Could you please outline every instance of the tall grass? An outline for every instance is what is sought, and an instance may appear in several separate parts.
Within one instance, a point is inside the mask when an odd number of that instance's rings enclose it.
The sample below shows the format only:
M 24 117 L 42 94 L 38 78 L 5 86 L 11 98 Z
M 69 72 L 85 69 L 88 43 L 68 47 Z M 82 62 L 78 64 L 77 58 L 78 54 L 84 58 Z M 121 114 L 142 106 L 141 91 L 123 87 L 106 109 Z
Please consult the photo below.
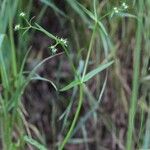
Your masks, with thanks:
M 25 134 L 25 132 L 26 128 L 28 132 L 27 125 L 25 129 L 25 120 L 23 112 L 23 107 L 21 103 L 21 97 L 23 93 L 25 87 L 28 82 L 28 80 L 32 80 L 33 75 L 30 74 L 29 78 L 26 80 L 24 76 L 24 68 L 26 59 L 26 55 L 23 60 L 19 61 L 20 60 L 16 58 L 20 55 L 18 55 L 19 46 L 22 47 L 24 46 L 21 44 L 29 44 L 27 43 L 22 43 L 22 41 L 21 40 L 19 44 L 18 42 L 18 48 L 15 44 L 14 27 L 14 21 L 17 21 L 19 19 L 17 14 L 19 9 L 22 5 L 22 3 L 17 0 L 14 2 L 7 0 L 5 0 L 1 1 L 1 13 L 0 20 L 1 24 L 0 29 L 0 63 L 1 61 L 0 70 L 1 83 L 2 89 L 2 93 L 0 93 L 0 102 L 1 106 L 0 117 L 0 126 L 1 140 L 3 149 L 11 150 L 16 149 L 24 149 L 24 142 L 23 138 Z M 19 38 L 17 39 L 22 38 L 22 34 L 21 33 Z M 24 54 L 22 50 L 22 59 Z M 15 20 L 15 16 L 17 16 L 17 19 Z M 27 46 L 23 47 L 27 49 Z M 7 33 L 8 30 L 8 35 Z
M 130 103 L 129 117 L 128 124 L 127 140 L 127 144 L 126 149 L 128 150 L 133 149 L 132 140 L 134 131 L 135 117 L 137 106 L 138 95 L 139 87 L 139 83 L 140 67 L 140 59 L 141 53 L 142 41 L 143 25 L 143 18 L 144 2 L 141 0 L 139 1 L 137 6 L 139 11 L 138 15 L 138 19 L 136 35 L 136 44 L 134 52 L 134 56 L 133 71 L 133 85 L 131 98 Z

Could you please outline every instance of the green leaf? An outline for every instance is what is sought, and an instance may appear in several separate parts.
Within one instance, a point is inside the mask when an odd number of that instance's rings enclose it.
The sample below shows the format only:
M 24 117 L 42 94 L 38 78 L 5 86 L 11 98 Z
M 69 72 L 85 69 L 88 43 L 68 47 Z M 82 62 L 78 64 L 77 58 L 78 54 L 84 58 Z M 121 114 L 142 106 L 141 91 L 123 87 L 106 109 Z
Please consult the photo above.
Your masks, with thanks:
M 55 84 L 50 80 L 42 77 L 38 75 L 36 77 L 32 77 L 31 80 L 39 80 L 47 82 L 51 84 L 55 89 L 57 92 L 57 88 Z
M 2 80 L 2 81 L 4 88 L 8 89 L 9 87 L 9 82 L 7 73 L 6 69 L 6 65 L 4 59 L 3 52 L 2 51 L 2 47 L 4 40 L 5 35 L 0 33 L 0 73 Z
M 83 80 L 83 82 L 85 82 L 92 78 L 94 76 L 108 67 L 113 64 L 113 61 L 112 61 L 110 62 L 109 62 L 105 64 L 103 64 L 98 67 L 87 74 L 85 76 Z M 64 92 L 62 91 L 66 91 L 74 87 L 75 86 L 79 85 L 81 82 L 80 80 L 75 80 L 73 81 L 69 84 L 63 88 L 58 91 Z
M 53 58 L 62 54 L 63 53 L 60 53 L 53 55 L 46 58 L 36 65 L 30 73 L 28 77 L 28 79 L 29 81 L 31 77 L 32 78 L 34 74 L 35 74 L 37 69 L 43 65 L 44 63 Z
M 30 137 L 26 136 L 24 137 L 24 141 L 34 146 L 38 149 L 41 150 L 47 150 L 47 148 L 35 140 Z
M 0 47 L 1 49 L 4 38 L 5 35 L 4 34 L 0 34 Z
M 150 81 L 150 75 L 146 76 L 141 79 L 141 82 L 145 82 Z
M 105 35 L 108 36 L 107 32 L 102 22 L 97 19 L 94 15 L 93 13 L 92 13 L 82 5 L 81 4 L 77 2 L 78 4 L 89 17 L 94 21 L 98 23 L 98 25 Z
M 72 7 L 72 8 L 75 12 L 79 14 L 79 15 L 82 19 L 84 22 L 89 23 L 89 20 L 88 19 L 85 15 L 85 14 L 81 9 L 77 3 L 77 1 L 73 0 L 66 0 L 70 7 Z
M 69 84 L 63 88 L 58 91 L 64 92 L 62 91 L 67 91 L 69 89 L 74 87 L 75 86 L 80 84 L 82 82 L 78 80 L 75 80 L 73 81 Z
M 99 21 L 98 20 L 98 24 L 103 33 L 107 36 L 108 36 L 107 32 L 103 24 Z
M 41 0 L 41 2 L 45 3 L 47 6 L 51 7 L 54 11 L 63 16 L 66 17 L 65 13 L 62 11 L 57 7 L 56 6 L 52 1 L 45 0 Z
M 100 72 L 107 68 L 114 63 L 113 62 L 113 61 L 106 63 L 101 65 L 95 69 L 90 72 L 86 74 L 83 80 L 83 82 L 86 82 L 87 81 Z

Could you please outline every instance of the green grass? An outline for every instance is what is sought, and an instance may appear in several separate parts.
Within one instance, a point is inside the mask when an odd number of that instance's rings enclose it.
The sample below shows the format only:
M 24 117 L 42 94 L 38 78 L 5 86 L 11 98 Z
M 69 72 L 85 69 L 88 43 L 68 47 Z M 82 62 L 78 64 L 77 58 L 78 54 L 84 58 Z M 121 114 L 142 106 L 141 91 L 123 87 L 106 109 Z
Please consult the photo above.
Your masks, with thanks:
M 140 0 L 139 2 L 138 0 L 138 11 L 139 9 L 138 19 L 136 35 L 136 44 L 134 54 L 133 72 L 133 82 L 132 93 L 130 103 L 129 117 L 128 124 L 127 140 L 127 144 L 126 149 L 128 150 L 133 149 L 133 145 L 132 140 L 134 131 L 135 117 L 137 106 L 138 95 L 139 87 L 139 83 L 140 67 L 140 61 L 141 51 L 142 41 L 143 25 L 142 19 L 144 18 L 142 16 L 144 8 L 143 6 L 144 2 Z
M 63 150 L 75 145 L 76 150 L 80 146 L 90 150 L 92 145 L 94 149 L 110 149 L 111 145 L 107 145 L 106 141 L 110 141 L 120 149 L 125 149 L 129 150 L 136 149 L 150 149 L 150 128 L 149 101 L 150 97 L 149 92 L 149 80 L 150 42 L 150 22 L 148 18 L 150 17 L 150 4 L 149 0 L 119 1 L 112 1 L 84 0 L 80 1 L 74 0 L 67 0 L 58 4 L 56 1 L 40 0 L 38 8 L 32 0 L 28 2 L 16 0 L 12 2 L 9 0 L 1 0 L 0 3 L 0 146 L 5 150 L 11 150 L 30 149 L 35 148 L 40 150 L 53 149 Z M 26 95 L 26 91 L 32 85 L 31 81 L 35 82 L 37 79 L 41 83 L 51 85 L 53 90 L 51 94 L 47 93 L 44 98 L 49 97 L 49 103 L 51 107 L 51 114 L 47 114 L 48 120 L 47 127 L 52 131 L 52 135 L 48 135 L 40 128 L 36 124 L 32 124 L 26 119 L 32 117 L 25 111 L 28 110 L 22 100 Z M 51 62 L 51 60 L 56 61 L 58 66 L 50 71 L 55 77 L 56 80 L 51 80 L 43 75 L 39 74 L 38 69 L 44 65 L 48 67 L 47 62 Z M 46 54 L 46 58 L 40 57 L 40 62 L 35 65 L 30 71 L 27 71 L 28 59 L 33 60 L 32 54 L 36 54 L 38 60 L 40 53 Z M 38 54 L 31 45 L 32 42 L 36 43 L 37 47 L 44 45 L 44 39 L 50 41 L 50 45 L 46 43 L 46 50 L 43 48 Z M 56 24 L 60 26 L 61 34 L 57 33 L 51 33 L 51 27 Z M 51 15 L 53 16 L 50 24 L 45 22 Z M 36 38 L 37 34 L 42 39 L 40 44 Z M 28 95 L 33 96 L 37 91 L 31 91 Z M 117 123 L 118 119 L 123 125 L 122 129 Z M 69 69 L 69 73 L 64 71 L 64 66 Z M 25 16 L 20 16 L 21 11 L 25 12 Z M 51 142 L 47 141 L 47 137 L 51 138 Z M 59 35 L 66 35 L 66 30 L 68 35 L 63 37 Z M 41 98 L 42 103 L 46 102 Z M 36 14 L 34 19 L 32 14 Z M 119 115 L 124 118 L 116 117 Z M 124 134 L 121 138 L 122 131 Z

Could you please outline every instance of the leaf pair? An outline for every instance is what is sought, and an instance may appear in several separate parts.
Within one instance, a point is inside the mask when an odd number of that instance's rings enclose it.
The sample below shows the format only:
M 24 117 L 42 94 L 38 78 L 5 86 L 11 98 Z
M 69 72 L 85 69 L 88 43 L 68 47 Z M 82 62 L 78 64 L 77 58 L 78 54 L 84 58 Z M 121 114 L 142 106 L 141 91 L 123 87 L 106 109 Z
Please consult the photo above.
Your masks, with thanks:
M 77 79 L 73 81 L 69 84 L 63 88 L 58 91 L 64 92 L 62 91 L 66 91 L 72 88 L 73 88 L 73 87 L 86 82 L 99 73 L 113 64 L 113 61 L 110 61 L 110 62 L 103 64 L 100 65 L 95 69 L 91 71 L 84 76 L 83 80 L 82 82 L 80 78 L 80 80 L 78 79 Z

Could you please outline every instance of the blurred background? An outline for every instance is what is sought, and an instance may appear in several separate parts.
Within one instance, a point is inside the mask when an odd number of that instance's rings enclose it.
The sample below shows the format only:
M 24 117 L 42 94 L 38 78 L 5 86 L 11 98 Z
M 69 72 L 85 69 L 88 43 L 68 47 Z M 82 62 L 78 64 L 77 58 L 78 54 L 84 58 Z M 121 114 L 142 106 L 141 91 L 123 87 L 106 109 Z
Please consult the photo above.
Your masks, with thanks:
M 33 149 L 50 150 L 57 149 L 60 144 L 66 136 L 72 122 L 78 106 L 80 94 L 78 86 L 74 86 L 64 91 L 58 91 L 77 78 L 72 68 L 72 63 L 78 73 L 82 75 L 90 45 L 92 46 L 90 56 L 88 63 L 87 72 L 89 72 L 105 62 L 113 61 L 113 64 L 93 77 L 84 84 L 83 91 L 83 104 L 78 118 L 72 133 L 66 144 L 64 149 L 69 150 L 119 150 L 150 149 L 150 64 L 150 19 L 150 0 L 135 0 L 131 1 L 111 0 L 82 0 L 78 1 L 74 0 L 29 0 L 25 1 L 21 0 L 0 0 L 0 48 L 1 52 L 0 65 L 1 72 L 0 79 L 0 91 L 1 95 L 0 110 L 0 125 L 1 129 L 0 144 L 1 149 L 28 149 L 35 150 Z M 67 52 L 61 44 L 56 45 L 55 50 L 52 48 L 57 42 L 48 36 L 45 31 L 49 32 L 57 38 L 66 40 L 67 44 Z M 28 74 L 41 62 L 50 56 L 52 57 L 37 68 L 35 76 L 28 84 Z M 31 27 L 32 26 L 37 27 L 35 23 L 39 24 L 45 32 Z M 42 149 L 36 142 L 41 143 L 46 149 Z M 25 61 L 22 72 L 18 72 L 22 67 L 23 61 Z M 24 134 L 33 138 L 24 139 Z M 22 86 L 22 82 L 27 84 L 23 90 Z M 26 59 L 24 59 L 29 49 L 31 49 Z M 19 25 L 17 31 L 15 30 L 17 25 Z M 91 38 L 94 32 L 94 39 Z M 93 25 L 98 24 L 96 28 Z

